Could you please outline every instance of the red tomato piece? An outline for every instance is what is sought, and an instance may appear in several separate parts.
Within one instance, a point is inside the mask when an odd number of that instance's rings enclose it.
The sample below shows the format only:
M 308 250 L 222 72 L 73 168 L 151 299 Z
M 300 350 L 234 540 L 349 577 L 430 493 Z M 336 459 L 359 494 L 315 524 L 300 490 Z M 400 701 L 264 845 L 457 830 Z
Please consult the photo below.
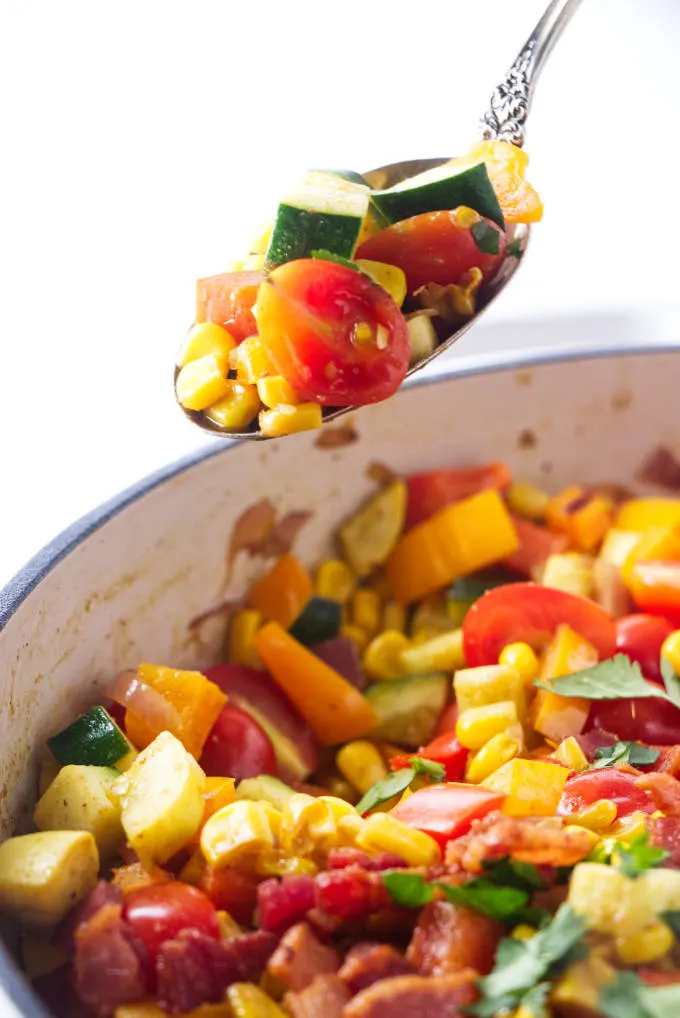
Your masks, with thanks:
M 428 834 L 442 846 L 448 841 L 466 834 L 470 829 L 473 820 L 484 817 L 490 812 L 501 807 L 505 799 L 504 795 L 479 786 L 461 783 L 435 784 L 419 790 L 391 811 L 391 815 L 409 826 Z
M 207 776 L 222 776 L 240 779 L 265 774 L 277 775 L 278 771 L 272 742 L 262 728 L 250 715 L 228 703 L 221 711 L 216 720 L 204 746 L 199 762 Z
M 200 887 L 214 905 L 215 909 L 227 911 L 238 923 L 251 924 L 257 898 L 258 876 L 229 867 L 217 870 L 207 866 L 200 877 Z
M 635 564 L 631 569 L 630 582 L 630 592 L 637 606 L 652 615 L 663 615 L 675 621 L 677 627 L 680 622 L 680 563 L 669 561 L 644 561 Z
M 660 666 L 661 647 L 667 637 L 674 631 L 675 625 L 662 617 L 645 614 L 633 614 L 622 617 L 615 621 L 616 635 L 616 651 L 625 654 L 633 661 L 638 662 L 646 679 L 658 682 L 662 681 Z
M 626 816 L 636 811 L 653 813 L 656 808 L 652 799 L 646 792 L 635 787 L 636 775 L 611 767 L 583 773 L 568 779 L 557 811 L 558 815 L 563 815 L 577 813 L 601 799 L 608 799 L 617 806 L 617 818 Z
M 257 325 L 252 310 L 256 302 L 259 289 L 263 277 L 260 271 L 241 271 L 221 274 L 198 280 L 196 286 L 196 322 L 208 321 L 221 325 L 228 330 L 233 339 L 238 343 L 246 338 L 257 334 Z
M 444 285 L 457 283 L 470 268 L 477 267 L 482 271 L 484 281 L 492 278 L 502 262 L 506 248 L 505 233 L 489 220 L 478 219 L 476 224 L 461 225 L 459 210 L 426 213 L 407 219 L 388 227 L 366 240 L 356 252 L 355 258 L 379 261 L 399 266 L 405 272 L 409 292 L 429 283 Z M 498 254 L 482 254 L 471 230 L 482 221 L 498 235 Z
M 622 741 L 640 741 L 650 745 L 661 746 L 672 746 L 680 743 L 680 710 L 672 704 L 657 697 L 647 698 L 623 698 L 605 701 L 593 701 L 584 730 L 599 729 L 613 733 Z
M 669 859 L 664 862 L 664 866 L 672 865 L 680 868 L 680 817 L 654 817 L 650 822 L 650 839 L 652 844 L 669 852 Z
M 503 647 L 513 642 L 526 642 L 536 649 L 544 648 L 560 623 L 566 623 L 595 647 L 601 660 L 614 654 L 616 634 L 613 621 L 607 612 L 594 602 L 581 596 L 531 583 L 515 583 L 489 590 L 471 606 L 463 622 L 464 652 L 468 667 L 496 664 Z
M 444 709 L 439 720 L 436 730 L 436 735 L 439 736 L 454 732 L 459 714 L 459 708 L 456 700 L 452 700 Z
M 266 279 L 259 292 L 257 317 L 260 337 L 266 352 L 278 371 L 304 400 L 332 406 L 360 405 L 383 401 L 397 391 L 409 366 L 410 344 L 406 322 L 395 302 L 385 289 L 351 268 L 319 259 L 301 259 L 279 266 Z
M 456 782 L 463 779 L 468 755 L 468 751 L 455 736 L 454 731 L 450 731 L 438 737 L 422 748 L 415 754 L 403 754 L 391 758 L 390 765 L 392 770 L 398 770 L 410 766 L 409 761 L 412 755 L 416 755 L 441 764 L 445 766 L 445 779 L 450 782 Z
M 519 540 L 519 547 L 512 555 L 503 560 L 503 565 L 510 569 L 527 577 L 535 576 L 535 571 L 541 569 L 550 555 L 560 553 L 567 549 L 569 541 L 565 534 L 554 534 L 545 528 L 525 519 L 511 514 L 512 521 Z
M 220 932 L 216 909 L 207 895 L 197 888 L 181 882 L 151 885 L 133 890 L 124 897 L 124 917 L 144 945 L 153 964 L 161 945 L 184 929 L 192 929 L 219 940 Z
M 438 470 L 412 475 L 407 480 L 408 497 L 406 520 L 407 527 L 412 527 L 422 522 L 443 508 L 455 502 L 487 489 L 503 489 L 509 486 L 512 479 L 507 466 L 500 462 L 495 462 L 482 467 L 464 469 Z

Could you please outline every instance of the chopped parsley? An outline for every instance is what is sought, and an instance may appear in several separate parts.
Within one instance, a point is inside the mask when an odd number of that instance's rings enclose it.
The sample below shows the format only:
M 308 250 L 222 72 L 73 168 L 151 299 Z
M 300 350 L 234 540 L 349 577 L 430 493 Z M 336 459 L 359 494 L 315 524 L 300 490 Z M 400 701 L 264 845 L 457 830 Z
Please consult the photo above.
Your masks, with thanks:
M 524 252 L 521 247 L 521 242 L 518 238 L 510 243 L 507 247 L 507 254 L 516 258 L 519 260 L 523 257 Z
M 481 253 L 495 255 L 499 253 L 499 230 L 483 220 L 473 224 L 470 231 L 475 241 L 476 245 Z
M 445 777 L 445 767 L 440 763 L 416 756 L 409 758 L 410 766 L 400 769 L 376 782 L 361 799 L 356 806 L 356 810 L 360 815 L 364 815 L 408 788 L 417 775 L 427 775 L 435 782 L 442 782 Z
M 649 844 L 649 831 L 643 831 L 632 839 L 626 844 L 611 840 L 605 840 L 590 856 L 588 860 L 614 866 L 619 869 L 627 876 L 633 879 L 660 865 L 665 861 L 669 854 L 666 850 Z
M 616 972 L 614 980 L 603 987 L 599 994 L 598 1008 L 606 1018 L 675 1018 L 680 1012 L 680 982 L 659 986 L 647 986 L 633 971 Z
M 680 706 L 680 681 L 673 672 L 673 681 L 666 681 L 667 669 L 664 678 L 666 685 L 665 691 L 658 686 L 645 680 L 638 662 L 632 662 L 625 654 L 619 654 L 590 668 L 550 680 L 549 684 L 536 679 L 533 684 L 563 696 L 584 698 L 591 700 L 614 700 L 622 698 L 638 697 L 647 698 L 655 697 L 667 700 L 676 706 Z
M 660 756 L 660 751 L 636 742 L 619 741 L 612 745 L 599 747 L 595 752 L 595 760 L 590 769 L 591 770 L 609 767 L 616 763 L 627 763 L 635 767 L 648 766 L 654 764 Z

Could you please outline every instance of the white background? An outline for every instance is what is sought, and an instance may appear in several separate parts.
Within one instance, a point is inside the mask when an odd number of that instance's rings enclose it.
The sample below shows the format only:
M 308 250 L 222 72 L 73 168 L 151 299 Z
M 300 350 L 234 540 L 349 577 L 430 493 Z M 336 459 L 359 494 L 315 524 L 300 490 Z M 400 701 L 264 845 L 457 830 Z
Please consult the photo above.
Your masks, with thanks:
M 405 158 L 453 154 L 468 148 L 490 92 L 543 8 L 543 0 L 422 0 L 400 4 L 362 0 L 328 4 L 320 0 L 163 0 L 58 0 L 6 0 L 0 7 L 0 450 L 0 583 L 60 529 L 137 478 L 205 441 L 174 406 L 171 381 L 173 355 L 191 319 L 195 277 L 221 271 L 272 206 L 282 182 L 308 166 L 343 166 L 364 170 Z M 546 213 L 520 275 L 483 325 L 460 343 L 461 354 L 499 343 L 541 342 L 543 315 L 644 311 L 674 304 L 677 290 L 679 0 L 585 0 L 539 83 L 530 128 L 531 175 L 545 199 Z M 499 332 L 500 323 L 531 318 L 535 323 Z M 578 319 L 563 338 L 581 338 Z

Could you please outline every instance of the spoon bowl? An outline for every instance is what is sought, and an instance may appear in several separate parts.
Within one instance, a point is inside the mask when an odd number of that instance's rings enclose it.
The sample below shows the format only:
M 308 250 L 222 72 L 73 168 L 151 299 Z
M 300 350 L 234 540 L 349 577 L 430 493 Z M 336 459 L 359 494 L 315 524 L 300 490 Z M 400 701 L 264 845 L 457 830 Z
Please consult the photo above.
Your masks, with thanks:
M 506 141 L 519 147 L 523 145 L 525 127 L 537 78 L 550 52 L 582 0 L 552 0 L 504 78 L 492 94 L 489 106 L 481 121 L 483 138 Z M 475 314 L 456 328 L 450 335 L 441 340 L 433 351 L 409 367 L 405 377 L 409 377 L 446 351 L 477 323 L 481 316 L 513 278 L 522 262 L 530 238 L 530 227 L 525 224 L 505 224 L 508 249 L 497 272 L 480 290 Z M 448 157 L 404 161 L 380 167 L 363 175 L 373 189 L 384 189 L 449 162 Z M 244 432 L 227 431 L 209 420 L 202 412 L 188 410 L 177 401 L 181 410 L 189 420 L 208 433 L 234 439 L 266 439 L 257 426 L 257 420 Z M 322 408 L 323 423 L 327 423 L 359 408 L 352 406 Z M 179 371 L 175 366 L 175 382 Z

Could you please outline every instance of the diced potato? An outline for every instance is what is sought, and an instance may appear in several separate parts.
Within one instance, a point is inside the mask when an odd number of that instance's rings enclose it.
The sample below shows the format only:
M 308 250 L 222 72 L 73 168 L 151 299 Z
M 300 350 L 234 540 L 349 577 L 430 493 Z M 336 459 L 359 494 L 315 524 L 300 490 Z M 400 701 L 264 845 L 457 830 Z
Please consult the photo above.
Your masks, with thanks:
M 646 875 L 633 881 L 619 869 L 597 863 L 581 862 L 574 868 L 569 886 L 568 901 L 575 912 L 583 917 L 590 929 L 597 932 L 626 936 L 652 924 L 660 905 L 650 897 L 650 891 L 645 882 Z
M 406 506 L 406 484 L 401 480 L 394 480 L 342 526 L 339 535 L 347 560 L 359 576 L 366 576 L 377 566 L 386 561 L 398 541 L 404 526 Z
M 458 670 L 454 678 L 454 690 L 461 713 L 470 708 L 484 706 L 503 701 L 511 700 L 515 702 L 518 718 L 523 721 L 527 713 L 525 684 L 521 675 L 510 667 L 502 665 L 490 665 Z
M 120 797 L 122 808 L 122 825 L 130 845 L 147 867 L 167 860 L 188 843 L 198 829 L 203 817 L 205 775 L 200 767 L 175 736 L 166 731 L 157 736 L 140 754 L 129 769 L 114 786 L 114 793 Z
M 56 925 L 71 908 L 95 886 L 99 867 L 99 857 L 94 837 L 87 831 L 45 831 L 10 838 L 0 845 L 0 910 L 10 912 L 26 925 Z
M 77 830 L 90 831 L 96 841 L 101 859 L 107 860 L 113 857 L 124 839 L 120 804 L 111 793 L 111 789 L 119 774 L 116 769 L 105 767 L 78 765 L 68 765 L 62 768 L 34 809 L 34 821 L 39 830 Z

